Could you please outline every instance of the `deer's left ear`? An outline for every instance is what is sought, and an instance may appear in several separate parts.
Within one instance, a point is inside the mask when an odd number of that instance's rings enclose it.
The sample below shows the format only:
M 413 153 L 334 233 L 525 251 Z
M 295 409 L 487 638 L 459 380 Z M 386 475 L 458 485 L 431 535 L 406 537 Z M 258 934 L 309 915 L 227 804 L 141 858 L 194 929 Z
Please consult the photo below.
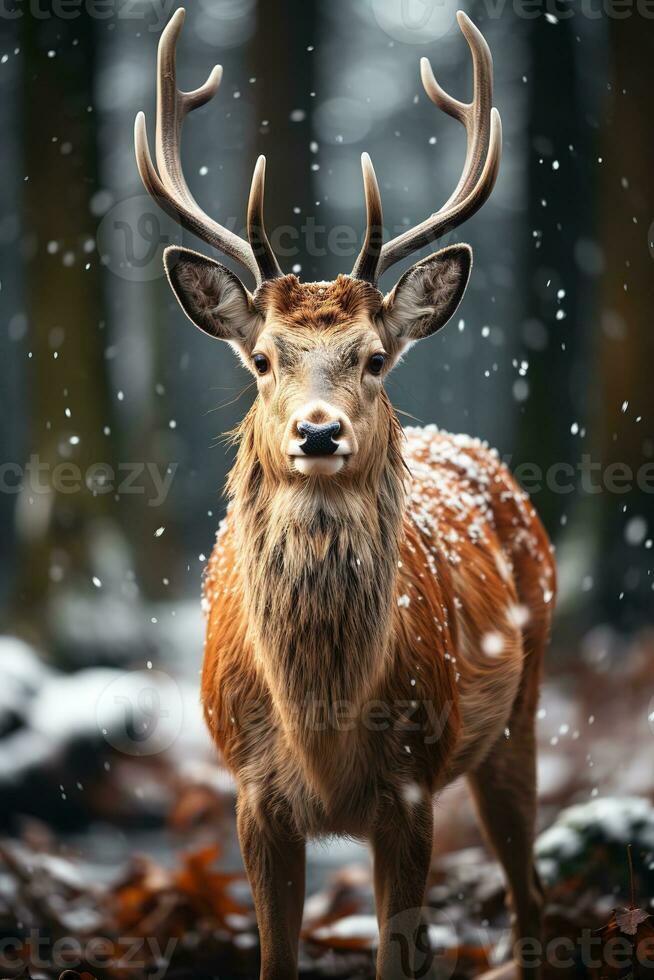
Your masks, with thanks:
M 381 314 L 383 326 L 390 342 L 403 347 L 431 335 L 445 325 L 455 312 L 462 298 L 468 283 L 472 264 L 472 249 L 466 244 L 457 244 L 443 249 L 416 264 L 403 274 L 395 287 L 384 299 Z

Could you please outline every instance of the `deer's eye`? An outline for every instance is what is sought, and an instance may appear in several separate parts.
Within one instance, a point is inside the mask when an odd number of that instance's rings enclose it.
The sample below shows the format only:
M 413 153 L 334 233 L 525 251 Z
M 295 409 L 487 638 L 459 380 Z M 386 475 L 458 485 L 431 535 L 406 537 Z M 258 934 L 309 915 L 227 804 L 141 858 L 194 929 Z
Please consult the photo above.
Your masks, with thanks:
M 253 361 L 255 368 L 259 375 L 264 375 L 268 371 L 269 367 L 269 363 L 268 358 L 264 355 L 260 353 L 253 354 Z
M 385 355 L 381 353 L 375 353 L 370 358 L 368 364 L 368 369 L 372 375 L 379 375 L 384 367 L 386 359 Z

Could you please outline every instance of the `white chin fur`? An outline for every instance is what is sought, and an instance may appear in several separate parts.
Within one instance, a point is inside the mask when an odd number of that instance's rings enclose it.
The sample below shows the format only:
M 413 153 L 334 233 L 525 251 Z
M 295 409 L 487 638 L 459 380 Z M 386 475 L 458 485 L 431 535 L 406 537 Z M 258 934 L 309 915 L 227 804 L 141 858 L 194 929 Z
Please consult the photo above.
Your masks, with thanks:
M 332 476 L 339 472 L 342 468 L 344 464 L 344 457 L 336 455 L 324 456 L 311 456 L 292 456 L 294 468 L 303 475 L 312 476 Z

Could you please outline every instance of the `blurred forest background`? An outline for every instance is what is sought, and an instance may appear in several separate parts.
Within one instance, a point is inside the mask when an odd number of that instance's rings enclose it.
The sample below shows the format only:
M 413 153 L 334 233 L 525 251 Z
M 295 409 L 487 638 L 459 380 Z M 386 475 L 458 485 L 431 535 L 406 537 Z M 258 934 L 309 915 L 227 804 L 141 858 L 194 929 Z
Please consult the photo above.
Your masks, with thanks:
M 25 837 L 25 813 L 69 835 L 67 845 L 110 866 L 132 852 L 145 832 L 146 849 L 168 863 L 170 847 L 157 835 L 173 804 L 185 829 L 213 810 L 212 792 L 230 813 L 230 788 L 206 745 L 196 699 L 202 640 L 200 579 L 223 508 L 222 489 L 232 454 L 222 440 L 251 404 L 252 384 L 226 346 L 212 343 L 186 321 L 162 275 L 161 252 L 171 242 L 202 248 L 153 206 L 142 190 L 133 157 L 133 116 L 143 107 L 153 135 L 156 45 L 174 4 L 149 0 L 6 0 L 0 11 L 0 310 L 0 661 L 0 824 Z M 547 821 L 567 803 L 628 793 L 652 800 L 652 628 L 654 507 L 654 136 L 651 107 L 654 19 L 646 4 L 468 0 L 464 8 L 483 31 L 495 58 L 495 100 L 504 121 L 504 154 L 498 185 L 484 210 L 456 235 L 476 250 L 472 282 L 458 316 L 441 334 L 410 353 L 388 384 L 395 406 L 413 419 L 484 437 L 495 445 L 524 481 L 557 547 L 561 587 L 542 733 Z M 201 84 L 217 61 L 225 67 L 217 98 L 187 120 L 183 145 L 186 175 L 204 209 L 241 230 L 253 164 L 259 152 L 268 156 L 267 226 L 281 236 L 280 262 L 309 281 L 350 270 L 364 222 L 359 153 L 370 151 L 382 188 L 389 235 L 421 220 L 450 196 L 464 162 L 465 134 L 427 100 L 419 81 L 418 58 L 427 54 L 443 87 L 461 99 L 469 98 L 472 65 L 449 0 L 190 0 L 178 49 L 178 83 L 187 90 Z M 603 708 L 602 764 L 589 763 L 588 738 Z M 313 856 L 314 868 L 340 863 L 337 846 Z M 441 848 L 477 842 L 470 828 Z M 158 742 L 143 752 L 137 747 L 158 726 Z M 238 861 L 227 833 L 224 854 Z M 162 766 L 168 749 L 178 761 Z

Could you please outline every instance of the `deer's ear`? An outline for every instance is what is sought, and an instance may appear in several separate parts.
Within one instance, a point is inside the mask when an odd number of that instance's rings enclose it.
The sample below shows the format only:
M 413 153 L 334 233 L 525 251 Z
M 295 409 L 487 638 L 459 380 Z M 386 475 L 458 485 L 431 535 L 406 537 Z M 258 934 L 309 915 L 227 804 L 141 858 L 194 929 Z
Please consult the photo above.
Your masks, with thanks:
M 165 249 L 164 256 L 164 265 L 169 282 L 182 308 L 190 320 L 200 329 L 211 336 L 231 343 L 242 349 L 250 349 L 261 321 L 255 309 L 253 298 L 235 274 L 216 261 L 191 250 L 172 246 Z
M 466 244 L 457 244 L 443 249 L 416 264 L 403 274 L 395 287 L 384 299 L 381 314 L 383 326 L 390 342 L 402 347 L 431 335 L 445 325 L 455 312 L 462 298 L 468 283 L 472 264 L 472 249 Z

